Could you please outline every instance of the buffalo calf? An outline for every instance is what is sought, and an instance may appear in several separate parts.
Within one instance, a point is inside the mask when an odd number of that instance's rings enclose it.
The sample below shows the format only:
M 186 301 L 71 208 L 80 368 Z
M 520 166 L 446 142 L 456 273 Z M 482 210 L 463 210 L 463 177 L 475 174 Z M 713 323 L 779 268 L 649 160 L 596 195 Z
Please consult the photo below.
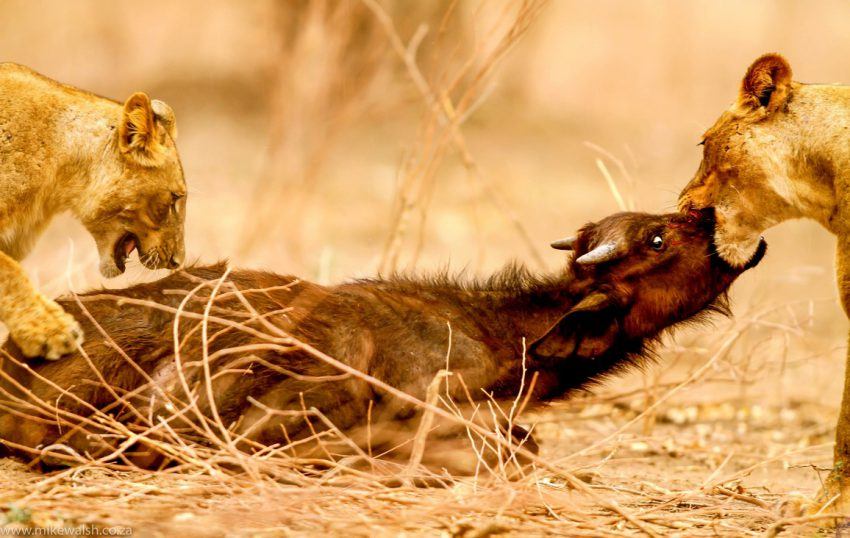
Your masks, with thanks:
M 442 276 L 377 278 L 327 286 L 266 272 L 239 270 L 228 273 L 224 265 L 188 268 L 155 282 L 120 290 L 93 292 L 59 302 L 83 324 L 87 338 L 81 352 L 60 361 L 25 363 L 13 343 L 7 343 L 0 371 L 0 441 L 18 453 L 36 455 L 40 447 L 61 442 L 80 454 L 110 455 L 127 437 L 101 430 L 102 414 L 112 415 L 132 432 L 152 430 L 161 419 L 191 442 L 208 443 L 210 434 L 227 436 L 248 453 L 274 445 L 295 456 L 309 458 L 368 453 L 407 459 L 423 416 L 418 406 L 375 384 L 371 379 L 454 410 L 484 405 L 472 419 L 536 450 L 527 432 L 516 425 L 497 424 L 487 402 L 513 400 L 524 385 L 523 399 L 535 403 L 559 398 L 646 359 L 647 348 L 661 331 L 705 311 L 725 310 L 725 291 L 740 273 L 759 262 L 767 245 L 744 267 L 732 267 L 716 255 L 712 242 L 714 215 L 706 213 L 655 215 L 623 212 L 582 228 L 576 237 L 559 241 L 552 246 L 574 252 L 563 272 L 540 277 L 514 265 L 481 282 Z M 467 431 L 441 417 L 430 416 L 426 448 L 417 460 L 430 468 L 466 474 L 489 457 L 471 453 Z M 153 443 L 142 443 L 123 457 L 145 466 L 164 465 L 168 457 Z M 332 357 L 371 378 L 345 372 L 320 356 Z M 320 441 L 329 430 L 344 432 L 349 442 Z M 452 374 L 431 385 L 436 375 L 446 368 Z

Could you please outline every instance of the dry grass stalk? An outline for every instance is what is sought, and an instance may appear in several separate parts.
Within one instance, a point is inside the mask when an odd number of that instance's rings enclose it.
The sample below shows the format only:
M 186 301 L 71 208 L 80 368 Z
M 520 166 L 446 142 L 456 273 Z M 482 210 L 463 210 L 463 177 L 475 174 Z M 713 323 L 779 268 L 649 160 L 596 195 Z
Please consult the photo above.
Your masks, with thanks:
M 285 231 L 281 239 L 289 248 L 293 261 L 302 261 L 303 224 L 317 187 L 322 169 L 337 137 L 347 125 L 376 108 L 391 109 L 399 98 L 388 69 L 385 39 L 359 0 L 317 0 L 308 2 L 287 2 L 274 5 L 280 41 L 271 45 L 278 49 L 275 64 L 268 67 L 271 84 L 269 130 L 258 178 L 246 212 L 249 218 L 237 246 L 237 254 L 244 255 Z M 436 7 L 420 9 L 427 18 Z
M 451 149 L 458 152 L 473 187 L 484 191 L 487 198 L 506 217 L 527 247 L 534 261 L 540 266 L 545 265 L 533 240 L 511 206 L 492 183 L 486 181 L 480 167 L 469 150 L 461 129 L 462 125 L 487 97 L 494 72 L 500 62 L 526 32 L 546 4 L 546 0 L 522 0 L 506 7 L 497 21 L 484 35 L 466 59 L 455 62 L 458 67 L 429 82 L 417 63 L 417 51 L 428 29 L 421 25 L 406 46 L 392 19 L 376 0 L 363 0 L 380 22 L 394 50 L 403 63 L 410 77 L 426 104 L 427 111 L 420 126 L 418 140 L 414 151 L 407 157 L 402 165 L 390 230 L 379 268 L 382 273 L 392 272 L 398 268 L 404 240 L 414 226 L 417 234 L 410 264 L 414 266 L 424 242 L 425 226 L 431 199 L 437 182 L 436 173 Z M 457 12 L 454 1 L 447 11 L 446 19 Z

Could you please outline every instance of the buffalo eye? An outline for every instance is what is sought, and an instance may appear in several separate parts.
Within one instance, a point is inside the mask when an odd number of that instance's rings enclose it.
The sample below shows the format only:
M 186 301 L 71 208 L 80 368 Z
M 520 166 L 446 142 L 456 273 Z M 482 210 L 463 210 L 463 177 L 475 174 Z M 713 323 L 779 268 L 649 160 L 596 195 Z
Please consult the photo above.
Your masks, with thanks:
M 650 244 L 651 248 L 657 251 L 661 250 L 663 246 L 663 237 L 660 235 L 656 235 L 651 238 Z

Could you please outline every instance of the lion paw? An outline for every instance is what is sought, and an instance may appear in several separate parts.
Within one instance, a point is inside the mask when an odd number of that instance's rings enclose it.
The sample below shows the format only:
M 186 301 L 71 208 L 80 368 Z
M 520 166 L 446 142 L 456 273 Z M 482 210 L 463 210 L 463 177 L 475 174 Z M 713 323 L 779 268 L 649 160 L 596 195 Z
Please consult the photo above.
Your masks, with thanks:
M 798 493 L 792 493 L 777 502 L 774 506 L 775 510 L 781 518 L 795 518 L 802 517 L 808 514 L 812 507 L 814 501 L 811 497 Z
M 83 342 L 83 332 L 76 320 L 56 303 L 38 293 L 35 303 L 26 307 L 9 322 L 10 336 L 26 357 L 43 357 L 50 360 L 55 360 L 76 350 L 78 345 Z
M 840 477 L 831 476 L 825 483 L 822 489 L 813 497 L 804 496 L 799 494 L 794 494 L 781 501 L 777 506 L 778 515 L 782 518 L 791 519 L 809 519 L 825 529 L 848 529 L 848 518 L 842 514 L 850 514 L 850 488 L 841 484 L 846 480 Z

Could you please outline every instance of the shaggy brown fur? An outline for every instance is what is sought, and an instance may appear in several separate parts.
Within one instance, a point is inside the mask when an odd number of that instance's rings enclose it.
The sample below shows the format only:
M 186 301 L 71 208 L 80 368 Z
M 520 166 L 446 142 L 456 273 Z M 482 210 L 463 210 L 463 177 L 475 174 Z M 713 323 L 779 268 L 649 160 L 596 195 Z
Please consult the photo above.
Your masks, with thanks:
M 177 332 L 182 343 L 180 358 L 191 391 L 205 417 L 219 416 L 247 451 L 261 445 L 293 443 L 290 452 L 303 456 L 322 454 L 316 443 L 296 443 L 325 427 L 298 414 L 269 414 L 268 408 L 288 412 L 315 408 L 356 442 L 376 454 L 397 446 L 392 457 L 406 458 L 420 418 L 417 408 L 358 378 L 343 373 L 302 348 L 281 349 L 251 331 L 270 332 L 265 323 L 381 381 L 423 400 L 434 376 L 448 365 L 452 373 L 443 389 L 453 401 L 515 398 L 521 385 L 524 355 L 534 403 L 560 398 L 607 375 L 646 360 L 647 346 L 664 328 L 689 319 L 705 309 L 724 310 L 723 293 L 743 269 L 734 269 L 714 255 L 711 238 L 714 223 L 710 215 L 675 215 L 619 214 L 583 228 L 574 244 L 577 259 L 613 240 L 621 247 L 615 260 L 588 264 L 573 261 L 564 273 L 536 278 L 521 267 L 512 266 L 483 282 L 467 282 L 448 277 L 363 280 L 327 287 L 272 273 L 240 270 L 230 274 L 214 301 L 206 349 L 198 319 L 226 268 L 222 265 L 189 269 L 159 281 L 114 292 L 91 293 L 80 297 L 87 315 L 70 299 L 61 303 L 80 319 L 95 319 L 105 330 L 101 338 L 94 323 L 85 324 L 90 337 L 84 347 L 98 375 L 80 354 L 56 363 L 44 362 L 22 369 L 14 345 L 6 346 L 0 436 L 5 444 L 22 452 L 62 440 L 78 452 L 101 455 L 114 449 L 116 439 L 60 431 L 52 414 L 28 408 L 15 399 L 35 400 L 20 389 L 26 386 L 37 398 L 86 417 L 92 414 L 91 406 L 118 415 L 135 431 L 149 427 L 149 417 L 172 415 L 161 407 L 167 402 L 179 409 L 189 398 L 176 374 L 173 337 L 175 314 L 143 305 L 138 300 L 154 301 L 175 309 L 182 301 L 193 317 L 181 317 Z M 460 473 L 473 473 L 477 460 L 469 449 L 465 432 L 447 422 L 436 421 L 423 464 Z M 115 396 L 99 382 L 99 375 L 143 411 L 137 414 L 126 406 L 115 406 Z M 196 416 L 188 422 L 172 421 L 172 426 L 203 442 Z M 150 466 L 162 460 L 153 448 L 140 448 L 135 462 Z M 238 289 L 265 321 L 254 319 L 233 290 Z M 534 448 L 525 431 L 515 427 L 510 434 Z M 211 379 L 214 407 L 205 391 L 206 374 Z M 201 357 L 208 352 L 210 372 L 205 374 Z M 222 319 L 244 324 L 242 330 L 224 325 Z M 23 419 L 17 410 L 35 413 L 39 418 Z M 372 422 L 368 437 L 364 428 L 371 408 Z M 79 398 L 59 394 L 62 387 Z M 332 445 L 343 454 L 351 447 Z

